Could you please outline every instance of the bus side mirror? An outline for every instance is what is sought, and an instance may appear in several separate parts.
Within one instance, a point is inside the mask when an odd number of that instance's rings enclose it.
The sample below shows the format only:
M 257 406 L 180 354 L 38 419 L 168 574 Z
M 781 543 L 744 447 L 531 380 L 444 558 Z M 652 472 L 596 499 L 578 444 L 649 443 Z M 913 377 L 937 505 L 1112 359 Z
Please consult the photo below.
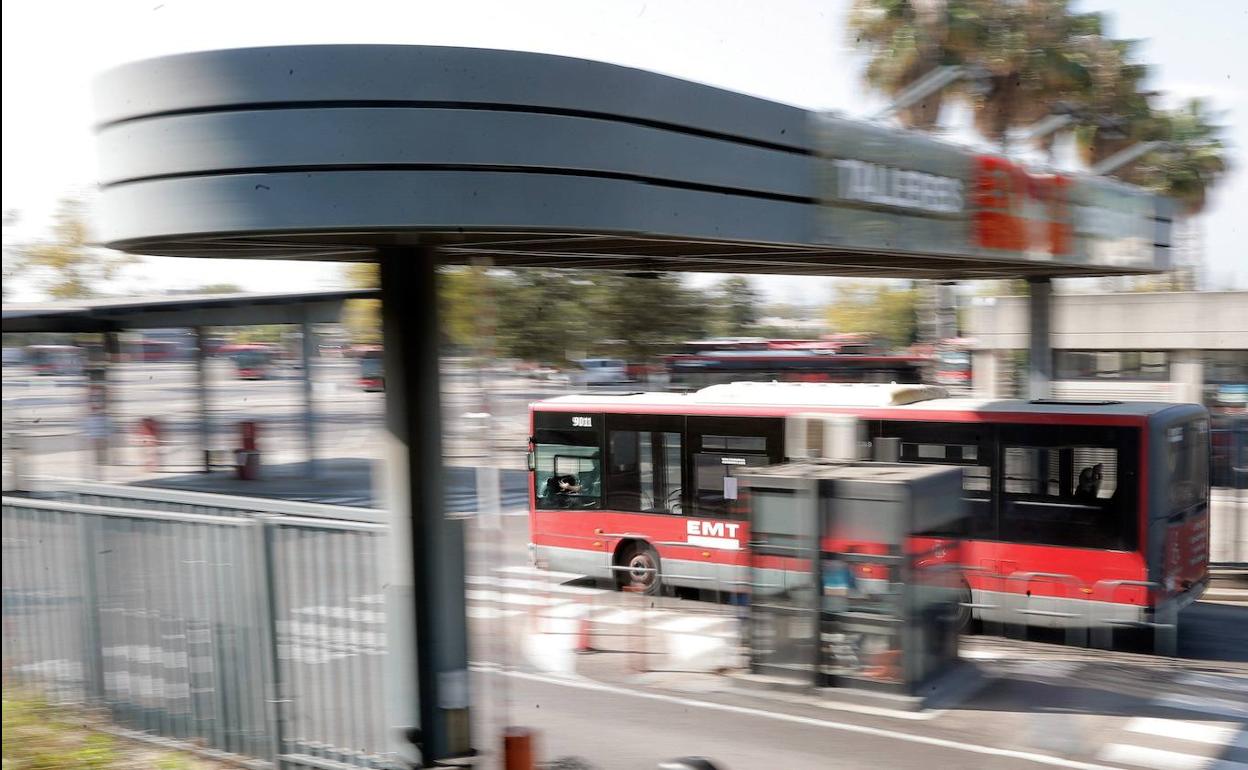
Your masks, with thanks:
M 535 454 L 534 450 L 527 450 L 526 455 L 527 469 L 530 471 L 534 471 L 536 467 Z

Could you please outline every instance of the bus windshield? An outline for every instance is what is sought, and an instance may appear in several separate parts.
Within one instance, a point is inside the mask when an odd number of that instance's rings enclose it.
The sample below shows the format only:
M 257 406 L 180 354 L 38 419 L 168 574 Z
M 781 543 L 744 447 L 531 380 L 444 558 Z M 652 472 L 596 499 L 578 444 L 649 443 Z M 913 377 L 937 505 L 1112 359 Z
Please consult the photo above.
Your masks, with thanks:
M 590 432 L 539 430 L 535 447 L 535 481 L 537 493 L 537 507 L 545 509 L 590 509 L 599 507 L 602 492 L 600 451 L 597 445 L 598 435 Z
M 1170 476 L 1170 491 L 1169 510 L 1163 514 L 1181 513 L 1194 506 L 1205 502 L 1208 495 L 1208 485 L 1209 433 L 1208 420 L 1201 419 L 1170 427 L 1167 431 L 1167 444 L 1166 453 Z

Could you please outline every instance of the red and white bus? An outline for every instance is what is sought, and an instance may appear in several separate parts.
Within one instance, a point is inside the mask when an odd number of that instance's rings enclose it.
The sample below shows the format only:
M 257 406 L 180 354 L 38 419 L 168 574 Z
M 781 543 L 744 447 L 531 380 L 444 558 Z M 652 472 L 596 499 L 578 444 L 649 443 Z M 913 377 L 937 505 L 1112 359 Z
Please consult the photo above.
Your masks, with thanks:
M 1203 406 L 1185 404 L 1031 401 L 980 401 L 948 398 L 939 387 L 865 384 L 735 383 L 694 392 L 563 396 L 531 406 L 530 501 L 531 550 L 539 567 L 632 583 L 634 589 L 657 593 L 661 584 L 733 591 L 750 580 L 749 527 L 732 500 L 729 468 L 784 463 L 786 420 L 812 414 L 856 415 L 870 440 L 896 438 L 901 461 L 961 465 L 969 517 L 966 531 L 941 533 L 959 537 L 963 580 L 978 618 L 1053 626 L 1151 621 L 1157 607 L 1182 607 L 1202 594 L 1208 579 L 1209 416 Z

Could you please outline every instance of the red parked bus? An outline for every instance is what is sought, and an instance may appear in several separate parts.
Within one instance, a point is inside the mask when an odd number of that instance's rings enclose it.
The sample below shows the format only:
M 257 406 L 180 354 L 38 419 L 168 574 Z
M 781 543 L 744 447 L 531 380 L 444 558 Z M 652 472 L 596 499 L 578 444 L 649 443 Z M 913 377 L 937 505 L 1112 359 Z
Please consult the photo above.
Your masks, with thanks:
M 1209 416 L 1203 406 L 1182 404 L 949 399 L 940 387 L 865 384 L 735 383 L 694 392 L 563 396 L 531 406 L 530 495 L 531 550 L 538 566 L 633 584 L 634 590 L 656 592 L 665 584 L 731 590 L 749 581 L 749 525 L 735 508 L 730 468 L 784 462 L 788 418 L 823 413 L 856 415 L 871 441 L 895 438 L 901 461 L 962 465 L 969 517 L 966 531 L 934 534 L 959 537 L 963 579 L 977 618 L 1051 626 L 1150 622 L 1158 606 L 1181 607 L 1199 597 L 1208 581 Z

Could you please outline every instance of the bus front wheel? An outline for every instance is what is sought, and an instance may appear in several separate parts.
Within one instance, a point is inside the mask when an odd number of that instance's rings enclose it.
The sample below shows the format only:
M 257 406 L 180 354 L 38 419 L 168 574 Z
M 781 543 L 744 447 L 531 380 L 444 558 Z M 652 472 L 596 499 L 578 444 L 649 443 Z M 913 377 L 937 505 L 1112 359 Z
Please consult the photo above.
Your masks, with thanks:
M 627 569 L 616 569 L 616 583 L 620 590 L 640 593 L 650 596 L 658 595 L 662 589 L 662 585 L 659 556 L 652 546 L 644 542 L 636 542 L 623 548 L 616 565 Z

